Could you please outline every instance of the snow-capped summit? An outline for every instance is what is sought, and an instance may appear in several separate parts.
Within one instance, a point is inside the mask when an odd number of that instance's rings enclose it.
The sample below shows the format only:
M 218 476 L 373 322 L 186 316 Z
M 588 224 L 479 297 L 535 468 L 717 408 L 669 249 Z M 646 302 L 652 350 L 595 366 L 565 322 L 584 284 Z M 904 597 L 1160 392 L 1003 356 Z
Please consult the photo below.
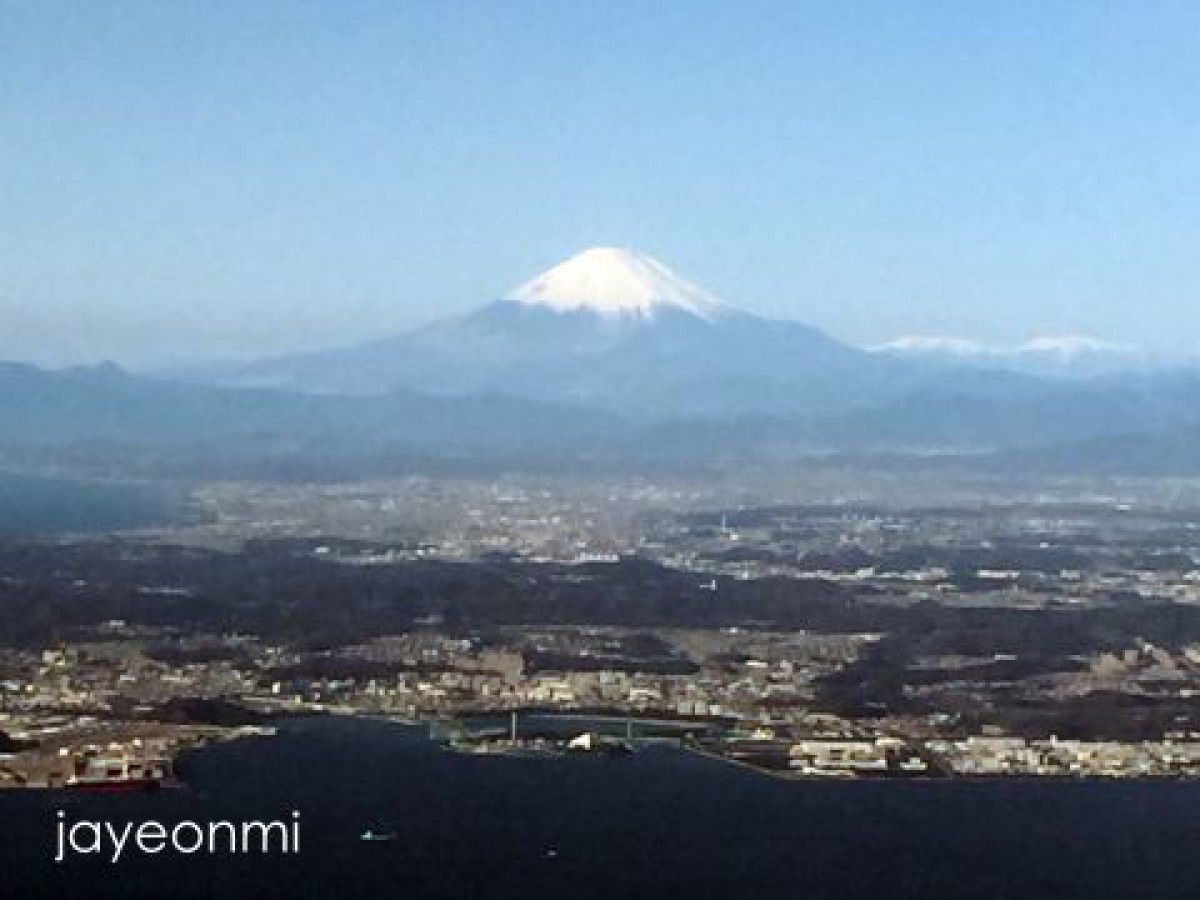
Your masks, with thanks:
M 651 318 L 662 309 L 680 310 L 710 320 L 721 311 L 722 305 L 712 294 L 680 277 L 654 258 L 627 248 L 595 247 L 584 251 L 545 271 L 512 292 L 507 298 L 523 305 L 549 308 L 558 312 L 587 311 L 608 318 Z

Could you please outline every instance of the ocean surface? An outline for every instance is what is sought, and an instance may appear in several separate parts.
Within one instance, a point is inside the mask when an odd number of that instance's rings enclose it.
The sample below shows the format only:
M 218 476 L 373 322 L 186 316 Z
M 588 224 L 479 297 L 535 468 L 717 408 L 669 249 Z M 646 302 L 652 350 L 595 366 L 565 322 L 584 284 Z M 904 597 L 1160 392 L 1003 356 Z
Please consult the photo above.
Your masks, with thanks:
M 81 797 L 41 792 L 0 792 L 0 898 L 389 898 L 683 898 L 945 898 L 949 899 L 1200 898 L 1200 784 L 1177 782 L 788 782 L 666 747 L 650 748 L 630 757 L 529 759 L 458 755 L 427 741 L 425 729 L 366 720 L 303 719 L 285 722 L 278 737 L 223 744 L 194 752 L 181 761 L 188 787 L 147 795 Z M 300 811 L 301 852 L 286 856 L 143 856 L 129 851 L 117 865 L 92 856 L 54 863 L 58 809 L 70 820 L 138 821 L 285 819 Z M 358 837 L 365 829 L 396 834 L 392 841 L 364 842 Z

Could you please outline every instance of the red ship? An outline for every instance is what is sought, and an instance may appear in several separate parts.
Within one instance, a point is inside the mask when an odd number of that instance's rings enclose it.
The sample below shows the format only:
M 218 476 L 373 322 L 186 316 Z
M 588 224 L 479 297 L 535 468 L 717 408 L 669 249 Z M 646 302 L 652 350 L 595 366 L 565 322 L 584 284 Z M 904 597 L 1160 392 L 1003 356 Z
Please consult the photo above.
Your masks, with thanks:
M 64 786 L 67 790 L 86 793 L 144 793 L 156 791 L 171 777 L 171 766 L 167 759 L 136 760 L 90 757 L 77 765 L 74 776 L 68 779 Z
M 159 790 L 163 784 L 162 779 L 149 777 L 119 777 L 117 778 L 75 779 L 67 782 L 65 786 L 67 790 L 85 793 L 147 793 Z

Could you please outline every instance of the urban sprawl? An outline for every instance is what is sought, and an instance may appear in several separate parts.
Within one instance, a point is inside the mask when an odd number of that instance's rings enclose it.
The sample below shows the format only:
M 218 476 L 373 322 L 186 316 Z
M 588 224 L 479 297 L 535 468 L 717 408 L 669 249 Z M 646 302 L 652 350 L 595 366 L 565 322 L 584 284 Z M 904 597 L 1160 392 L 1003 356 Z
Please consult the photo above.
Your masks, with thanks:
M 264 735 L 293 715 L 362 715 L 460 725 L 493 720 L 467 745 L 481 752 L 600 747 L 569 732 L 557 741 L 515 725 L 563 712 L 605 721 L 680 723 L 676 739 L 686 747 L 786 777 L 1185 777 L 1200 774 L 1200 502 L 1190 484 L 970 485 L 971 503 L 945 485 L 935 501 L 896 492 L 874 503 L 855 496 L 831 476 L 816 500 L 811 485 L 768 485 L 753 493 L 720 485 L 634 481 L 412 480 L 352 486 L 209 486 L 196 493 L 201 515 L 179 528 L 101 538 L 8 538 L 0 550 L 0 787 L 48 788 L 168 779 L 180 751 L 212 740 Z

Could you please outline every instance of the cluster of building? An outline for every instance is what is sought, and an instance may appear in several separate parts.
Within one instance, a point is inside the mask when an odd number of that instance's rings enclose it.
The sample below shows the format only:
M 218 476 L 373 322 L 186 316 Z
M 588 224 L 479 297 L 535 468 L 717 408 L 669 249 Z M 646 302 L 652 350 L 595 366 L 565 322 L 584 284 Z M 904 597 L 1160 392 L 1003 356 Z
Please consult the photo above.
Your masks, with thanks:
M 634 658 L 611 649 L 623 638 L 620 629 L 562 629 L 524 634 L 520 646 L 481 646 L 470 640 L 454 640 L 434 634 L 418 634 L 382 639 L 340 651 L 343 659 L 395 664 L 397 672 L 386 676 L 325 678 L 301 677 L 271 681 L 253 701 L 284 709 L 318 708 L 399 715 L 411 718 L 532 708 L 563 710 L 601 710 L 700 718 L 757 719 L 800 712 L 813 698 L 816 682 L 856 658 L 862 647 L 879 635 L 818 635 L 738 631 L 665 631 L 658 634 L 674 655 L 652 660 Z M 528 663 L 548 653 L 554 653 L 554 667 Z
M 1016 503 L 941 509 L 867 509 L 851 506 L 764 508 L 661 518 L 639 542 L 637 552 L 671 567 L 739 579 L 786 578 L 827 581 L 870 590 L 899 603 L 932 600 L 945 604 L 1011 606 L 1026 608 L 1105 604 L 1118 596 L 1200 604 L 1200 560 L 1188 552 L 1200 523 L 1183 521 L 1170 509 L 1152 507 L 1140 512 L 1109 497 L 1073 505 Z
M 352 541 L 386 544 L 384 548 L 361 553 L 333 542 L 324 545 L 324 553 L 350 564 L 375 564 L 422 558 L 470 560 L 496 554 L 570 562 L 608 561 L 636 546 L 641 527 L 638 520 L 649 512 L 692 508 L 712 498 L 712 488 L 693 484 L 654 483 L 639 479 L 512 478 L 491 479 L 415 477 L 344 484 L 210 484 L 197 488 L 193 497 L 206 514 L 200 522 L 175 529 L 171 539 L 187 543 L 236 546 L 249 539 L 309 538 L 313 535 L 334 535 Z
M 0 753 L 0 788 L 139 787 L 156 785 L 171 776 L 173 760 L 181 750 L 216 739 L 232 736 L 233 731 L 214 727 L 153 722 L 105 721 L 85 716 L 22 716 L 0 712 L 0 724 L 11 746 Z
M 722 750 L 727 755 L 740 761 L 806 776 L 837 777 L 1057 777 L 1132 778 L 1200 776 L 1200 735 L 1179 735 L 1160 741 L 1132 742 L 1064 740 L 1054 737 L 1040 741 L 1008 736 L 973 736 L 956 740 L 917 740 L 892 736 L 836 738 L 810 737 L 794 741 L 771 739 L 729 741 Z
M 1052 737 L 1045 740 L 1027 740 L 1017 737 L 996 737 L 974 736 L 959 741 L 930 741 L 926 747 L 949 772 L 958 775 L 1015 775 L 1038 776 L 1068 775 L 1102 777 L 1149 777 L 1195 775 L 1200 774 L 1200 741 L 1194 736 L 1178 735 L 1161 741 L 1131 742 L 1065 740 Z
M 253 672 L 226 660 L 171 664 L 146 654 L 144 640 L 111 640 L 74 643 L 47 649 L 36 655 L 10 652 L 2 656 L 14 671 L 0 682 L 0 712 L 110 713 L 119 705 L 127 713 L 148 712 L 176 698 L 219 698 L 253 693 L 257 688 Z M 267 648 L 260 664 L 268 664 L 274 653 Z M 226 641 L 235 644 L 242 640 L 233 636 Z

